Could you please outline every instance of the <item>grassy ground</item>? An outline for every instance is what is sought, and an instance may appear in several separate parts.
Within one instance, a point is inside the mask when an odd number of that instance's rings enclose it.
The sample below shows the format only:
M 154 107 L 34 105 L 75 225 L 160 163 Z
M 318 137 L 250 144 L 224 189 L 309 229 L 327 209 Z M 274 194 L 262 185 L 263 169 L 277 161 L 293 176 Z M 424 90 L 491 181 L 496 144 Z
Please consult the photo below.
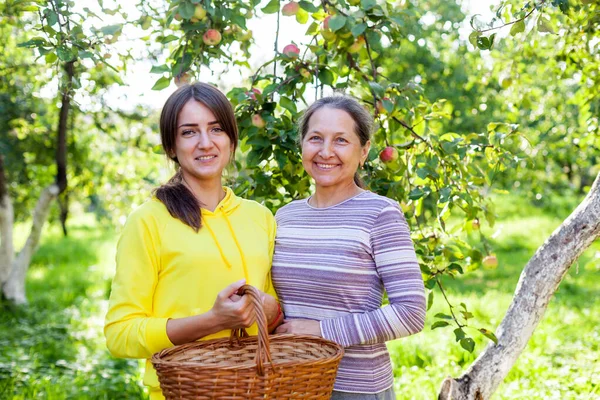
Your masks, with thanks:
M 57 228 L 45 233 L 42 245 L 33 260 L 27 283 L 29 308 L 14 310 L 4 306 L 0 310 L 0 399 L 146 399 L 141 383 L 140 362 L 112 359 L 105 348 L 102 327 L 111 277 L 114 272 L 114 252 L 116 236 L 110 229 L 102 229 L 90 220 L 80 219 L 71 228 L 69 238 L 62 238 Z M 495 394 L 494 399 L 600 399 L 600 315 L 597 311 L 600 307 L 600 258 L 594 258 L 600 247 L 597 243 L 569 272 L 550 304 L 544 319 L 508 377 Z M 476 318 L 475 327 L 496 328 L 509 305 L 522 268 L 535 250 L 565 217 L 567 207 L 558 212 L 543 211 L 512 198 L 498 198 L 497 203 L 500 216 L 494 231 L 501 230 L 493 244 L 500 261 L 498 269 L 475 271 L 458 280 L 446 283 L 452 302 L 466 302 Z M 451 328 L 427 329 L 418 335 L 389 343 L 395 368 L 397 399 L 434 399 L 444 376 L 457 376 L 472 362 L 487 340 L 473 333 L 478 345 L 474 354 L 467 353 L 456 343 Z M 428 315 L 428 327 L 433 321 L 433 314 L 446 311 L 439 295 Z

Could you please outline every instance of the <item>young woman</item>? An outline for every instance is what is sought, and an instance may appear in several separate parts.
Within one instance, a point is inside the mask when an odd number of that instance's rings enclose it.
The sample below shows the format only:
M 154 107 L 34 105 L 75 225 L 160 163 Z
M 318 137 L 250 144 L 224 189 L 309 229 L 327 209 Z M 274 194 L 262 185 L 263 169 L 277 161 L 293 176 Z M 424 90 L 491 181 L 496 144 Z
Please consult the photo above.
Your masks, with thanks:
M 150 399 L 163 399 L 155 371 L 148 359 L 156 352 L 174 345 L 198 340 L 230 336 L 230 329 L 250 326 L 255 320 L 248 298 L 235 295 L 238 288 L 246 283 L 271 293 L 263 296 L 269 322 L 272 327 L 281 313 L 273 292 L 269 273 L 275 233 L 275 221 L 270 211 L 257 203 L 239 198 L 228 188 L 221 186 L 222 171 L 234 155 L 239 134 L 231 104 L 219 90 L 208 84 L 197 83 L 181 87 L 168 98 L 160 118 L 160 128 L 163 150 L 177 166 L 177 171 L 170 181 L 156 190 L 154 197 L 135 210 L 128 218 L 117 247 L 117 267 L 104 329 L 109 350 L 116 357 L 147 358 L 144 383 L 150 387 Z M 256 335 L 256 327 L 252 326 L 248 333 Z
M 354 99 L 342 96 L 322 98 L 308 108 L 299 124 L 303 166 L 315 183 L 315 193 L 307 199 L 295 201 L 280 209 L 276 216 L 278 226 L 272 271 L 273 281 L 287 319 L 275 332 L 318 335 L 345 346 L 345 355 L 340 364 L 332 399 L 394 399 L 393 374 L 390 358 L 385 345 L 386 341 L 417 333 L 423 329 L 426 305 L 423 282 L 408 227 L 397 202 L 363 189 L 356 170 L 365 163 L 369 151 L 372 120 L 368 112 Z M 388 293 L 389 305 L 381 308 L 384 290 Z

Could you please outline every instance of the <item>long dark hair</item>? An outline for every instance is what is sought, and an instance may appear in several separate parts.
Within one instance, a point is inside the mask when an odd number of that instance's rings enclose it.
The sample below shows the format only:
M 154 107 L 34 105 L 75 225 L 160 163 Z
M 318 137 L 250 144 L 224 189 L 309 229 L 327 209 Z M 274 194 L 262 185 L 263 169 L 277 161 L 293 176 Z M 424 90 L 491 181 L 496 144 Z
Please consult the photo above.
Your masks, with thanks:
M 162 110 L 159 123 L 161 136 L 162 147 L 167 156 L 177 165 L 177 172 L 167 183 L 155 189 L 154 194 L 166 207 L 170 214 L 192 228 L 197 232 L 201 226 L 201 204 L 190 190 L 184 185 L 182 173 L 175 152 L 175 146 L 177 134 L 177 123 L 180 112 L 188 101 L 193 100 L 200 102 L 213 113 L 221 127 L 227 134 L 233 146 L 233 152 L 235 152 L 238 140 L 238 129 L 233 109 L 231 104 L 224 94 L 215 87 L 205 83 L 197 82 L 179 87 L 167 100 Z
M 355 125 L 355 132 L 360 142 L 361 146 L 365 146 L 370 139 L 373 128 L 373 119 L 370 113 L 354 98 L 346 95 L 335 95 L 321 98 L 308 107 L 299 122 L 300 141 L 303 141 L 308 131 L 310 119 L 315 112 L 320 109 L 326 107 L 332 108 L 344 111 L 348 113 L 354 121 Z M 354 175 L 354 182 L 361 188 L 366 188 L 357 171 Z

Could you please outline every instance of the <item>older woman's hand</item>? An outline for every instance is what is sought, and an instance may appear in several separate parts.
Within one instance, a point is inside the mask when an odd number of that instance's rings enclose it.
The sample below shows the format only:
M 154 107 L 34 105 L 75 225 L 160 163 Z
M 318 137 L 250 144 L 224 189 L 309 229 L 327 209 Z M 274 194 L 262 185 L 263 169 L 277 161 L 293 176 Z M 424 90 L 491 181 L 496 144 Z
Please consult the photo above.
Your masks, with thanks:
M 319 321 L 302 319 L 294 319 L 292 320 L 286 320 L 276 329 L 275 333 L 288 333 L 302 335 L 311 335 L 315 336 L 322 337 Z

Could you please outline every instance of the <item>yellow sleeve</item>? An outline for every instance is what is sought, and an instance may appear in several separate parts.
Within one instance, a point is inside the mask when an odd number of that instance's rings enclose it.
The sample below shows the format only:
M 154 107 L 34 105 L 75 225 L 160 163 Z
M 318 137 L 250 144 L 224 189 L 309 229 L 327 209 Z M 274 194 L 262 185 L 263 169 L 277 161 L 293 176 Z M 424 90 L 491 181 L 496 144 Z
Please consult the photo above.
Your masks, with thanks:
M 168 318 L 159 318 L 152 316 L 154 291 L 158 281 L 160 262 L 158 249 L 160 245 L 159 228 L 156 219 L 150 215 L 144 215 L 139 209 L 129 217 L 117 246 L 116 263 L 116 274 L 113 281 L 104 330 L 108 348 L 111 354 L 117 357 L 130 358 L 148 358 L 157 351 L 173 346 L 166 333 L 166 326 Z
M 269 258 L 272 264 L 272 262 L 274 251 L 276 231 L 276 221 L 274 217 L 270 211 L 266 211 L 268 212 L 267 222 L 269 237 Z M 269 267 L 269 272 L 266 281 L 264 292 L 271 295 L 278 300 L 278 298 L 272 283 L 270 269 Z

